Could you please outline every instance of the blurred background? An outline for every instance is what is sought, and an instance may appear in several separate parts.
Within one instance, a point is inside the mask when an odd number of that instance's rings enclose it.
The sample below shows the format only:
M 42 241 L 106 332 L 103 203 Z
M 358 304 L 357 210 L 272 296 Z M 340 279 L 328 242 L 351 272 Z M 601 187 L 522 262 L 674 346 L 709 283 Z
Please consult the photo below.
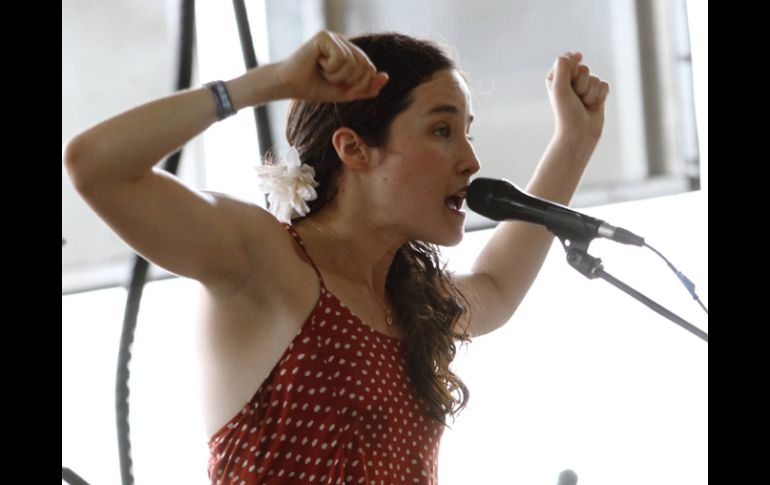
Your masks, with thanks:
M 708 305 L 708 3 L 682 0 L 479 0 L 375 0 L 254 0 L 246 2 L 258 61 L 264 63 L 282 59 L 322 27 L 348 34 L 392 30 L 434 39 L 449 47 L 469 77 L 476 116 L 472 132 L 482 167 L 479 176 L 506 178 L 524 187 L 551 136 L 554 125 L 543 78 L 557 55 L 579 50 L 592 71 L 612 84 L 604 133 L 572 204 L 582 211 L 641 234 L 694 281 L 701 299 Z M 563 248 L 556 242 L 533 288 L 510 323 L 462 350 L 453 367 L 471 389 L 470 405 L 444 437 L 440 461 L 440 483 L 554 483 L 561 469 L 574 469 L 584 484 L 705 484 L 708 480 L 708 345 L 603 282 L 586 280 L 566 266 Z M 79 199 L 62 167 L 62 372 L 62 462 L 93 484 L 119 483 L 114 411 L 114 372 L 132 253 Z M 206 483 L 207 447 L 199 409 L 195 333 L 197 284 L 154 269 L 143 299 L 131 368 L 131 425 L 136 483 Z M 173 92 L 180 2 L 141 0 L 64 0 L 62 7 L 62 143 L 89 126 L 129 107 Z M 186 147 L 179 176 L 191 186 L 225 192 L 262 204 L 252 167 L 260 162 L 253 114 L 247 110 L 213 127 Z M 590 253 L 603 259 L 607 270 L 707 332 L 707 319 L 661 261 L 639 249 L 596 241 Z M 195 85 L 239 75 L 245 70 L 231 3 L 203 0 L 196 2 Z M 443 250 L 451 270 L 467 271 L 491 232 L 490 222 L 469 213 L 466 238 L 461 245 Z M 270 105 L 271 132 L 278 150 L 285 149 L 284 130 L 286 102 Z

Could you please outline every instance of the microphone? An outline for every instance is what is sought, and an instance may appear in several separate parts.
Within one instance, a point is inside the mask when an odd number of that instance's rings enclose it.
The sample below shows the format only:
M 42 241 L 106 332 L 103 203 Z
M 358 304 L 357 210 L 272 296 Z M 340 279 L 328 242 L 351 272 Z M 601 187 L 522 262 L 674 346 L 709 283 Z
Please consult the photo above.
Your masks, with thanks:
M 598 237 L 610 239 L 620 243 L 641 246 L 645 244 L 644 238 L 640 237 L 625 229 L 613 226 L 601 220 L 585 215 L 553 202 L 527 194 L 505 179 L 475 178 L 467 189 L 467 203 L 469 208 L 481 215 L 497 221 L 511 219 L 527 221 L 544 226 L 558 237 L 570 239 L 592 239 Z
M 561 472 L 559 476 L 557 485 L 576 485 L 578 480 L 577 474 L 573 471 L 568 469 Z

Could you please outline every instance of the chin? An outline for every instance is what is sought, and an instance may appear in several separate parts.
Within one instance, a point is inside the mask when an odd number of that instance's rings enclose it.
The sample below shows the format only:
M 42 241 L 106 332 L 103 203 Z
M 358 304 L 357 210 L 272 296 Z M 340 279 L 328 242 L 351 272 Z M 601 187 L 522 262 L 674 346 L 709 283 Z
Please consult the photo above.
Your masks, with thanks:
M 421 229 L 414 234 L 414 239 L 429 243 L 447 247 L 456 246 L 462 241 L 464 234 L 464 220 L 455 217 L 447 218 L 437 217 L 433 214 L 423 219 L 426 223 L 420 224 L 415 217 L 412 221 L 419 225 Z
M 445 227 L 440 233 L 437 231 L 434 236 L 425 241 L 442 246 L 449 247 L 456 246 L 462 241 L 464 234 L 464 225 L 459 228 L 453 228 L 448 232 Z
M 445 243 L 440 244 L 443 246 L 452 247 L 450 246 L 455 246 L 461 243 L 464 235 L 464 230 L 463 230 L 458 234 L 454 235 Z

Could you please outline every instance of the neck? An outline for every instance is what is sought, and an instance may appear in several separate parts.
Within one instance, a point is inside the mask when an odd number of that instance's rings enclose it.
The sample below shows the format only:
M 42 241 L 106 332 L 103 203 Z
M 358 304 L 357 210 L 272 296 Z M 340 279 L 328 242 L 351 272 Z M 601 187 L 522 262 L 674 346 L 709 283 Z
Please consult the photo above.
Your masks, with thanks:
M 300 223 L 322 240 L 324 254 L 329 258 L 329 262 L 335 270 L 352 280 L 369 286 L 385 301 L 387 275 L 397 251 L 408 240 L 398 236 L 396 231 L 384 224 L 379 223 L 364 215 L 364 211 L 343 211 L 337 204 L 331 204 Z

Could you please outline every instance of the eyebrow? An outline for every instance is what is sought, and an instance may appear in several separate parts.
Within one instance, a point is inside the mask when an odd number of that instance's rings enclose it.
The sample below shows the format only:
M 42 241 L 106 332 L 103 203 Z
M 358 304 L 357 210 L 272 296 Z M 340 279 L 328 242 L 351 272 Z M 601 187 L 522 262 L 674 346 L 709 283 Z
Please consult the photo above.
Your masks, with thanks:
M 426 116 L 438 113 L 448 113 L 457 115 L 461 112 L 456 106 L 448 104 L 443 104 L 435 107 L 425 113 Z M 473 122 L 474 118 L 474 115 L 468 115 L 469 124 Z

